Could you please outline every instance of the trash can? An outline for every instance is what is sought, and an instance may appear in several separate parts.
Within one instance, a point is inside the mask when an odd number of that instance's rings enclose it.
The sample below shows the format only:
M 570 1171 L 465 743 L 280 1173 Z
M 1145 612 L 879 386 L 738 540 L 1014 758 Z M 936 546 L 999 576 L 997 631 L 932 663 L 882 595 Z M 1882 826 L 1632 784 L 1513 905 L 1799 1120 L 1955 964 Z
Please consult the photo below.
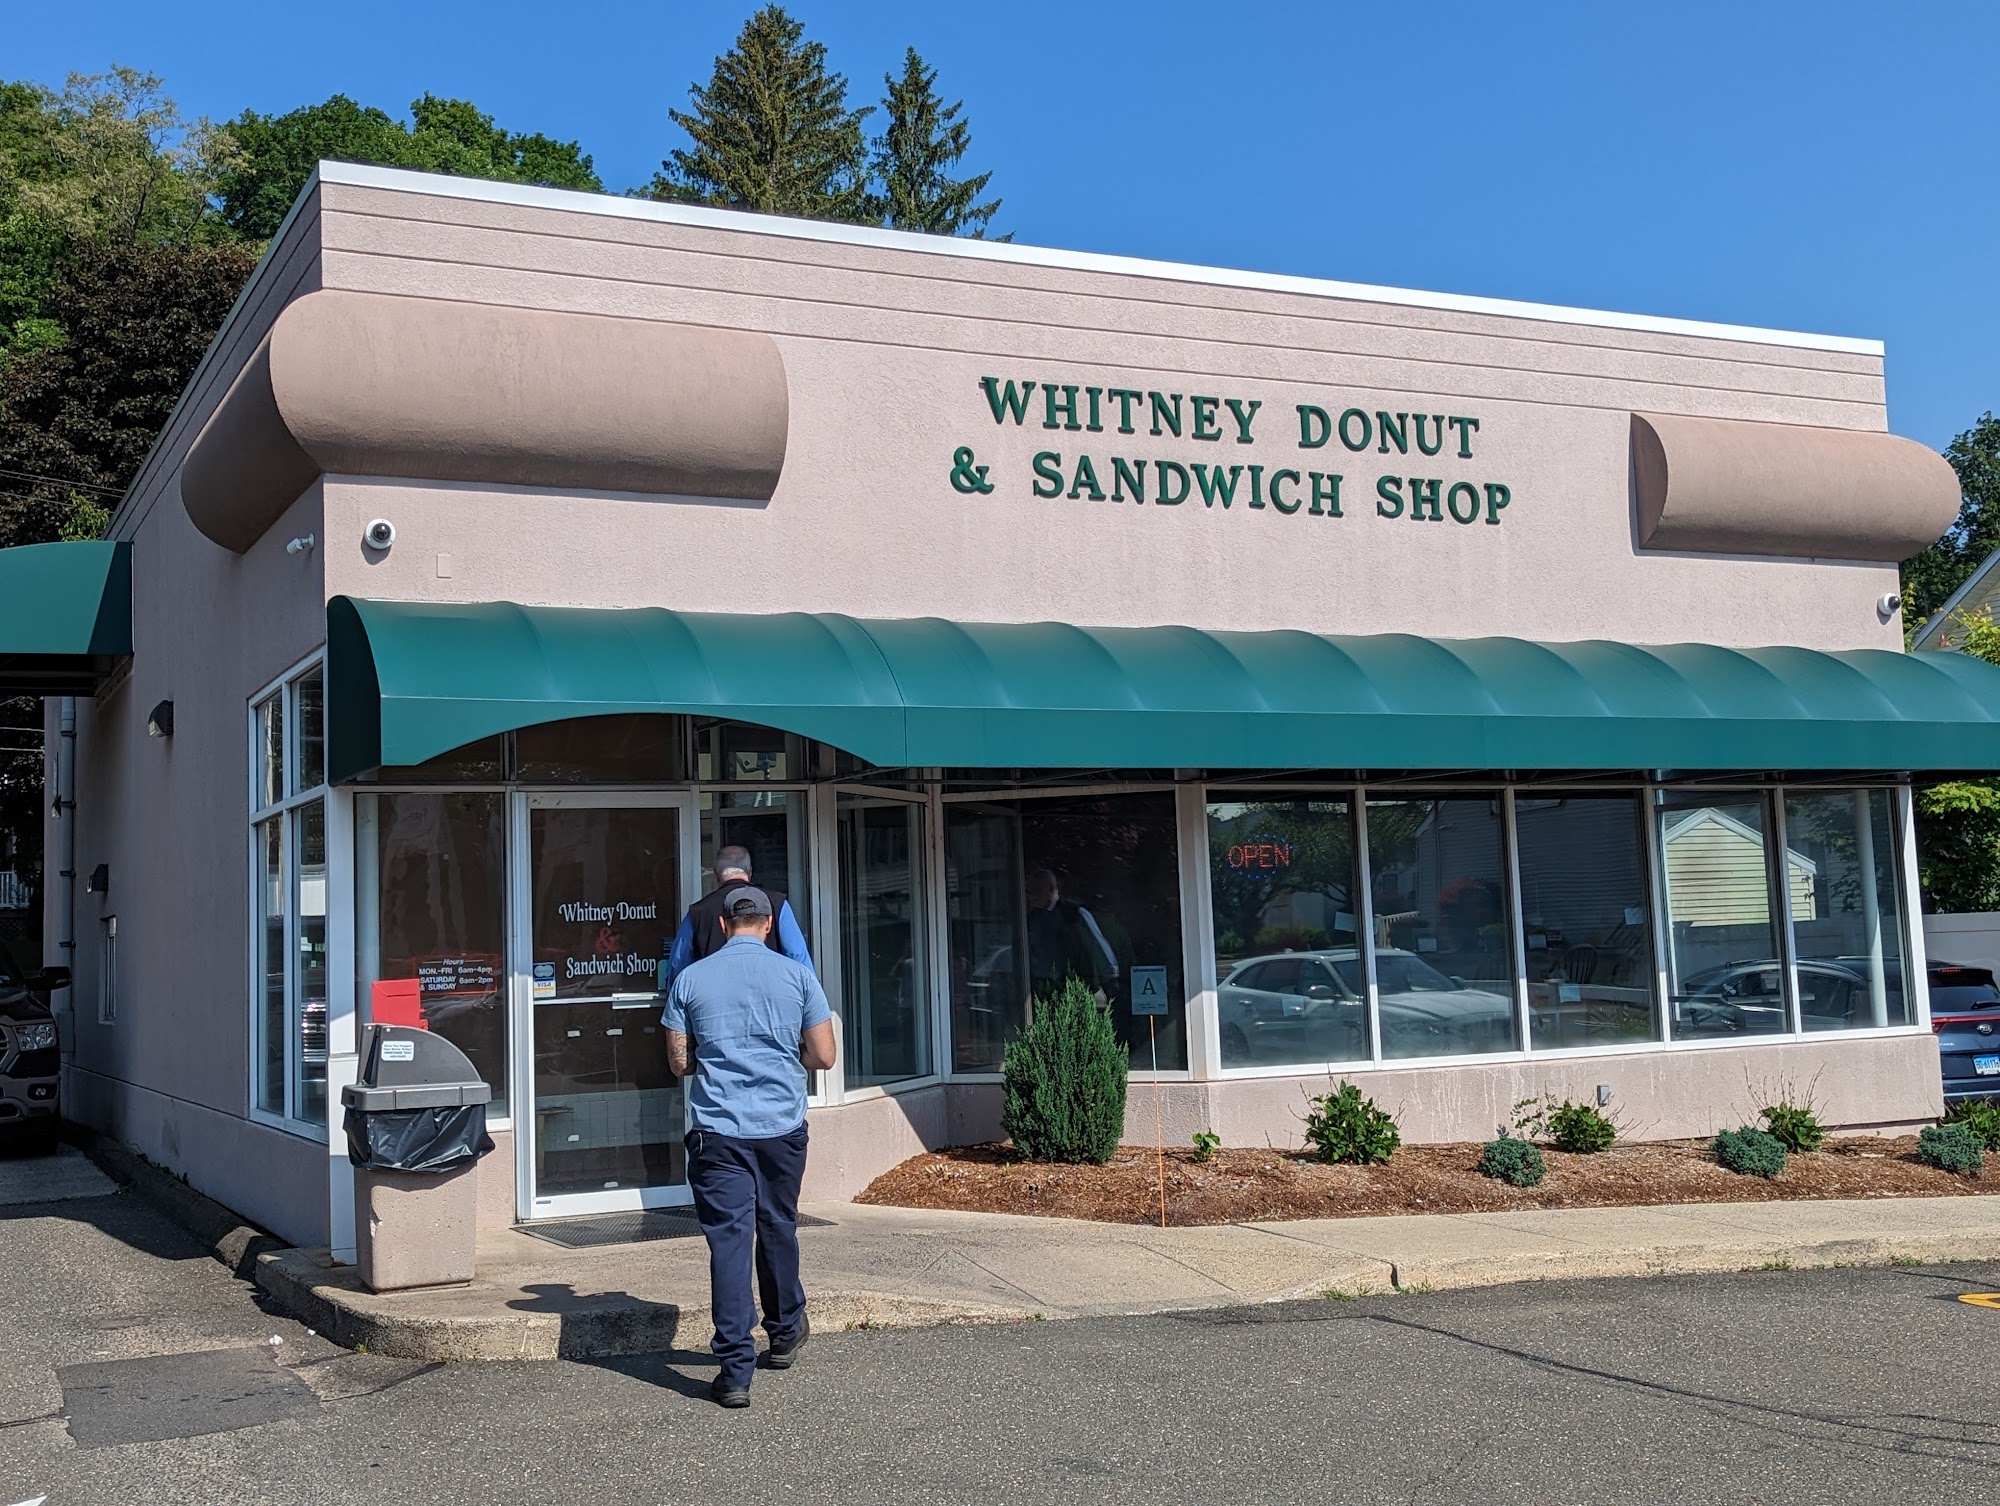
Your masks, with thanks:
M 359 1080 L 343 1089 L 344 1123 L 354 1178 L 357 1263 L 363 1283 L 376 1292 L 469 1282 L 473 1278 L 476 1236 L 476 1162 L 495 1147 L 484 1126 L 491 1091 L 462 1052 L 449 1041 L 425 1029 L 378 1024 L 364 1029 Z

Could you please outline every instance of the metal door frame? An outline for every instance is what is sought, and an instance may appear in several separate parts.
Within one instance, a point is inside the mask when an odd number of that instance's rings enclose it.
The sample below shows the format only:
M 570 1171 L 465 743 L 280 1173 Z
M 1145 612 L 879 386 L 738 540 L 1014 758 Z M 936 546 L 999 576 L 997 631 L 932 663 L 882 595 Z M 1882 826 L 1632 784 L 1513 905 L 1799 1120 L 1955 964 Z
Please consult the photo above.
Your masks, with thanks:
M 537 1197 L 534 1172 L 540 1129 L 534 1094 L 532 882 L 533 864 L 530 846 L 530 811 L 536 809 L 671 809 L 678 812 L 682 892 L 671 897 L 678 912 L 700 894 L 698 801 L 694 792 L 651 789 L 625 790 L 594 788 L 562 791 L 516 790 L 510 795 L 508 816 L 509 1000 L 508 1026 L 515 1160 L 516 1216 L 520 1222 L 585 1214 L 690 1205 L 693 1196 L 686 1184 Z

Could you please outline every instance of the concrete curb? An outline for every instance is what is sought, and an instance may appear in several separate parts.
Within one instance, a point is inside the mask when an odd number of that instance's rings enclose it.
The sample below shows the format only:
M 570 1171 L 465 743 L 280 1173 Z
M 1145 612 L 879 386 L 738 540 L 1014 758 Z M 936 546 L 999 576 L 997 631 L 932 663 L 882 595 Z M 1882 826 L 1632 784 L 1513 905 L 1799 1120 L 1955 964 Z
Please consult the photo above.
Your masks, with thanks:
M 564 1311 L 443 1314 L 421 1308 L 435 1293 L 373 1294 L 362 1288 L 352 1269 L 331 1267 L 322 1252 L 283 1249 L 263 1253 L 256 1262 L 256 1282 L 282 1309 L 346 1347 L 422 1361 L 520 1361 L 611 1357 L 675 1350 L 705 1351 L 710 1327 L 709 1311 L 618 1296 L 584 1300 Z M 1538 1281 L 1709 1274 L 1779 1267 L 1862 1266 L 1995 1258 L 1993 1237 L 1974 1233 L 1903 1234 L 1804 1239 L 1718 1231 L 1711 1237 L 1586 1250 L 1391 1259 L 1356 1256 L 1354 1284 L 1330 1289 L 1339 1296 L 1463 1289 Z M 1040 1310 L 845 1289 L 812 1297 L 812 1312 L 818 1332 L 1049 1320 L 1114 1315 L 1110 1310 Z M 1295 1287 L 1257 1297 L 1163 1303 L 1136 1298 L 1114 1310 L 1120 1315 L 1183 1312 L 1319 1299 L 1328 1291 Z M 477 1300 L 481 1282 L 452 1293 Z M 506 1295 L 497 1287 L 484 1287 L 498 1303 Z
M 208 1248 L 210 1255 L 243 1280 L 252 1281 L 259 1258 L 269 1252 L 286 1249 L 283 1241 L 246 1221 L 241 1216 L 141 1157 L 136 1151 L 100 1133 L 78 1125 L 65 1124 L 65 1137 L 114 1181 L 150 1202 L 174 1223 Z
M 289 1248 L 262 1253 L 256 1261 L 255 1282 L 280 1308 L 340 1345 L 368 1352 L 424 1361 L 521 1361 L 613 1357 L 687 1349 L 706 1350 L 711 1328 L 710 1310 L 627 1298 L 584 1299 L 564 1312 L 516 1310 L 486 1314 L 444 1314 L 416 1310 L 437 1290 L 385 1295 L 366 1291 L 352 1267 L 332 1267 L 321 1252 Z M 1022 1309 L 908 1297 L 892 1293 L 842 1291 L 813 1297 L 811 1310 L 817 1332 L 1023 1321 L 1045 1316 Z M 450 1291 L 474 1295 L 481 1282 Z

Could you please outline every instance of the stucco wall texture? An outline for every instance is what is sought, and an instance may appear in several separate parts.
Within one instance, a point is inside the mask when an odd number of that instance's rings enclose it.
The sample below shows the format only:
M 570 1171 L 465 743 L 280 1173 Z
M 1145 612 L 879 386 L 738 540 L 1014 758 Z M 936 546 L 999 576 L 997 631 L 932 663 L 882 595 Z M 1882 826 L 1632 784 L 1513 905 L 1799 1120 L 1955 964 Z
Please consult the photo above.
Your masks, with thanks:
M 1893 564 L 1640 552 L 1635 541 L 1628 440 L 1632 409 L 1881 432 L 1886 427 L 1881 356 L 1325 298 L 946 256 L 327 183 L 317 224 L 326 287 L 763 331 L 778 339 L 790 388 L 790 440 L 778 489 L 766 505 L 337 477 L 327 480 L 326 591 L 389 598 L 749 611 L 832 610 L 867 616 L 1370 632 L 1896 648 L 1900 630 L 1875 604 L 1896 582 Z M 1112 456 L 1342 473 L 1342 518 L 1204 506 L 1198 493 L 1178 507 L 1031 495 L 1033 455 L 1089 453 L 1108 493 Z M 1101 433 L 1046 431 L 1042 392 L 1030 393 L 1026 425 L 995 424 L 982 377 L 1261 401 L 1251 445 L 1237 444 L 1227 409 L 1220 443 L 1137 434 Z M 1298 449 L 1300 405 L 1478 417 L 1471 458 L 1350 452 Z M 1374 482 L 1383 473 L 1507 486 L 1512 499 L 1496 524 L 1379 517 Z M 963 494 L 949 481 L 961 445 L 987 467 L 992 494 Z M 360 548 L 361 529 L 376 515 L 397 523 L 398 544 L 385 556 Z

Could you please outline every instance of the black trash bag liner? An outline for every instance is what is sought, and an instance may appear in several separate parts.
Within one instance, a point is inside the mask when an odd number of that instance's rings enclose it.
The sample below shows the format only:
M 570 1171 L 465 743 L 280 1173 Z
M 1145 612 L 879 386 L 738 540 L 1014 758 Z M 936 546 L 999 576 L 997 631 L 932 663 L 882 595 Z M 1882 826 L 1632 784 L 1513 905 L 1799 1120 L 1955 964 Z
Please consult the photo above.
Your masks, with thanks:
M 462 1106 L 416 1109 L 374 1110 L 346 1109 L 344 1120 L 350 1163 L 359 1168 L 440 1176 L 469 1166 L 496 1148 L 485 1127 L 486 1104 Z

